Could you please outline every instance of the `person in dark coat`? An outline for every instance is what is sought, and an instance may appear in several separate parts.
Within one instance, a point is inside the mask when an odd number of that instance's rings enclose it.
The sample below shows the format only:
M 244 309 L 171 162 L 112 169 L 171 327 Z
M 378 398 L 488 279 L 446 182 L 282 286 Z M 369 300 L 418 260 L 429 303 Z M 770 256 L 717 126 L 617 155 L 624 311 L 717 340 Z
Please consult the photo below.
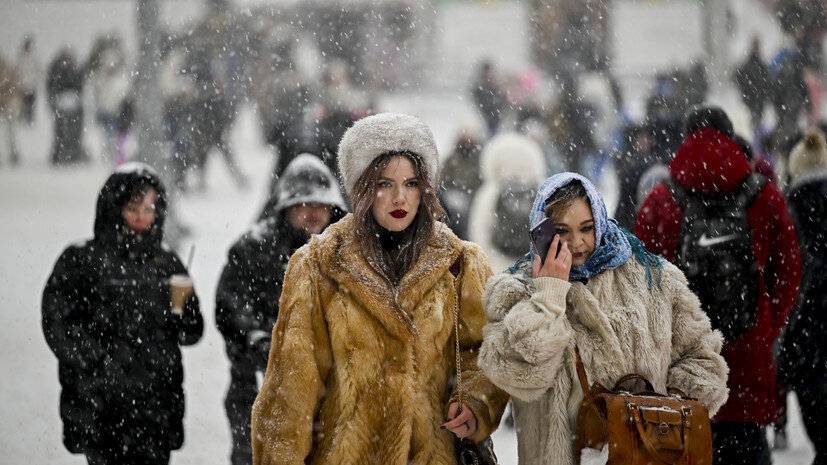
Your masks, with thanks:
M 83 123 L 83 111 L 82 94 L 84 82 L 84 74 L 78 65 L 71 51 L 67 47 L 51 63 L 47 77 L 47 86 L 48 101 L 54 117 L 54 139 L 52 149 L 51 160 L 54 165 L 74 164 L 88 160 L 88 155 L 82 145 Z
M 466 241 L 468 237 L 468 217 L 472 201 L 477 191 L 482 184 L 482 172 L 480 164 L 481 146 L 481 135 L 477 134 L 471 127 L 463 129 L 457 137 L 452 154 L 444 161 L 441 171 L 442 183 L 441 200 L 449 215 L 449 224 L 456 235 Z
M 47 343 L 57 358 L 61 387 L 60 410 L 64 428 L 63 443 L 70 452 L 85 454 L 90 464 L 168 464 L 171 450 L 180 449 L 184 438 L 183 424 L 184 404 L 182 355 L 179 346 L 195 344 L 202 335 L 203 323 L 196 294 L 190 294 L 180 314 L 171 312 L 170 276 L 188 272 L 175 254 L 161 246 L 167 203 L 166 194 L 157 174 L 147 165 L 128 162 L 116 170 L 105 183 L 98 197 L 93 239 L 66 248 L 58 259 L 45 287 L 42 302 L 42 326 Z
M 824 134 L 818 130 L 811 130 L 793 150 L 790 157 L 790 169 L 791 181 L 786 190 L 787 200 L 798 235 L 804 267 L 802 282 L 797 303 L 789 319 L 783 343 L 779 364 L 789 388 L 796 392 L 806 430 L 816 452 L 813 464 L 827 464 L 827 368 L 827 296 L 824 292 L 827 287 L 827 148 Z
M 338 183 L 326 165 L 313 154 L 300 154 L 286 167 L 278 183 L 278 189 L 264 208 L 261 220 L 230 248 L 227 263 L 218 282 L 216 301 L 216 323 L 225 340 L 227 353 L 231 363 L 231 379 L 225 402 L 233 440 L 231 463 L 237 465 L 253 463 L 250 432 L 252 406 L 258 393 L 257 372 L 263 373 L 268 360 L 271 332 L 277 318 L 283 278 L 290 256 L 310 239 L 311 234 L 317 234 L 344 216 L 346 208 Z
M 749 55 L 744 63 L 735 70 L 734 79 L 741 93 L 742 98 L 749 111 L 751 118 L 751 123 L 754 134 L 759 131 L 761 122 L 763 118 L 764 106 L 768 99 L 768 95 L 772 89 L 769 80 L 768 70 L 761 57 L 760 52 L 760 44 L 759 40 L 756 36 L 753 40 Z
M 496 134 L 503 116 L 507 104 L 505 95 L 499 83 L 497 82 L 492 63 L 486 60 L 480 64 L 475 79 L 472 84 L 471 93 L 473 100 L 486 124 L 489 139 Z
M 754 327 L 733 339 L 725 339 L 722 353 L 730 369 L 727 385 L 730 390 L 729 399 L 712 419 L 715 464 L 754 464 L 770 457 L 763 426 L 776 421 L 776 374 L 772 351 L 772 343 L 779 335 L 795 301 L 799 286 L 801 262 L 795 231 L 782 195 L 773 183 L 767 181 L 747 211 L 747 221 L 752 232 L 750 242 L 755 261 L 758 292 Z M 669 165 L 670 175 L 682 188 L 694 194 L 721 195 L 734 192 L 754 170 L 733 138 L 732 125 L 725 113 L 718 108 L 702 108 L 694 111 L 687 119 L 687 136 Z M 644 202 L 638 216 L 635 234 L 651 252 L 675 261 L 684 214 L 663 181 L 655 187 Z

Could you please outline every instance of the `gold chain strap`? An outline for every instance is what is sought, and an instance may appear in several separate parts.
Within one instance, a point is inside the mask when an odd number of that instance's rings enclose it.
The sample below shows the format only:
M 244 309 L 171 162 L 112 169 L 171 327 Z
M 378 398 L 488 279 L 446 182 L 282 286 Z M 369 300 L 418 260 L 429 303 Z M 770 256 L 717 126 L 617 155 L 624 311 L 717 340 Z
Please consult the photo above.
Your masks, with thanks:
M 460 353 L 458 313 L 458 301 L 459 299 L 456 284 L 457 279 L 455 277 L 454 288 L 454 327 L 455 333 L 456 375 L 456 386 L 461 410 L 464 401 L 461 386 L 461 360 Z

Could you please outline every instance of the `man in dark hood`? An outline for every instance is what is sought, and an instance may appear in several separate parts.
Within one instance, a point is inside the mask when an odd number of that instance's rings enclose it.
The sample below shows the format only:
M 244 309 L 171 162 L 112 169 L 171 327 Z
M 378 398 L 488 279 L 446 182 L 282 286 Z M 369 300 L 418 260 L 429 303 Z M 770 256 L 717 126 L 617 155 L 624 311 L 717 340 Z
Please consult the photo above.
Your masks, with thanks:
M 182 356 L 179 346 L 197 343 L 203 333 L 203 323 L 196 294 L 190 294 L 181 313 L 172 313 L 170 302 L 170 276 L 188 272 L 177 256 L 161 246 L 166 208 L 166 193 L 156 173 L 145 164 L 131 163 L 120 166 L 109 178 L 99 193 L 93 238 L 83 243 L 69 246 L 60 256 L 44 290 L 42 304 L 42 326 L 47 343 L 58 359 L 61 388 L 61 415 L 64 425 L 64 443 L 69 452 L 86 454 L 90 464 L 167 464 L 171 451 L 182 446 L 184 404 Z
M 225 340 L 227 353 L 231 363 L 231 380 L 225 403 L 233 437 L 232 465 L 252 464 L 250 428 L 252 406 L 258 392 L 256 372 L 264 372 L 268 358 L 271 332 L 277 318 L 283 279 L 289 259 L 294 251 L 308 242 L 312 234 L 321 233 L 326 227 L 342 218 L 347 211 L 337 180 L 320 158 L 310 154 L 301 154 L 291 161 L 282 174 L 257 223 L 232 246 L 217 288 L 216 305 L 216 323 Z

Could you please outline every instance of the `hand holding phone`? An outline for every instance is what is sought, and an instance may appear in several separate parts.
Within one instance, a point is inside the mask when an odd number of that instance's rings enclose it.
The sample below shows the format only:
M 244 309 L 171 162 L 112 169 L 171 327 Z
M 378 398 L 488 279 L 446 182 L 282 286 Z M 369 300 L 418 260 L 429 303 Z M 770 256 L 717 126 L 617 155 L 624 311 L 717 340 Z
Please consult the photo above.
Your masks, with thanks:
M 533 263 L 533 277 L 551 277 L 563 280 L 568 280 L 571 267 L 571 261 L 572 257 L 571 253 L 567 247 L 563 247 L 563 242 L 556 230 L 551 219 L 547 218 L 530 232 L 531 240 L 537 255 L 532 257 Z
M 546 218 L 530 231 L 530 239 L 534 247 L 536 254 L 539 255 L 543 263 L 545 262 L 551 245 L 554 238 L 557 234 L 557 231 L 551 218 Z M 562 246 L 562 241 L 558 241 L 557 249 L 551 257 L 553 259 L 558 255 Z

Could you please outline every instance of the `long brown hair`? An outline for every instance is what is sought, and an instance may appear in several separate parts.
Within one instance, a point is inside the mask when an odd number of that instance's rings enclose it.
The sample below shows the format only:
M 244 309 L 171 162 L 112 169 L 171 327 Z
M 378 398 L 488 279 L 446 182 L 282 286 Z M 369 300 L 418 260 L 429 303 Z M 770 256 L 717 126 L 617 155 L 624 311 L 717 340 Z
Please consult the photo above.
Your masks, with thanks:
M 429 174 L 419 155 L 404 150 L 403 152 L 388 152 L 376 158 L 364 171 L 354 187 L 353 196 L 355 228 L 362 252 L 368 262 L 396 285 L 402 277 L 418 259 L 422 251 L 434 233 L 436 220 L 444 220 L 447 216 L 436 195 L 436 186 L 431 185 Z M 421 196 L 417 214 L 412 223 L 412 238 L 403 251 L 401 256 L 402 264 L 398 270 L 390 263 L 390 258 L 383 250 L 379 240 L 380 225 L 374 219 L 372 210 L 378 178 L 393 158 L 401 155 L 411 161 L 418 177 Z

